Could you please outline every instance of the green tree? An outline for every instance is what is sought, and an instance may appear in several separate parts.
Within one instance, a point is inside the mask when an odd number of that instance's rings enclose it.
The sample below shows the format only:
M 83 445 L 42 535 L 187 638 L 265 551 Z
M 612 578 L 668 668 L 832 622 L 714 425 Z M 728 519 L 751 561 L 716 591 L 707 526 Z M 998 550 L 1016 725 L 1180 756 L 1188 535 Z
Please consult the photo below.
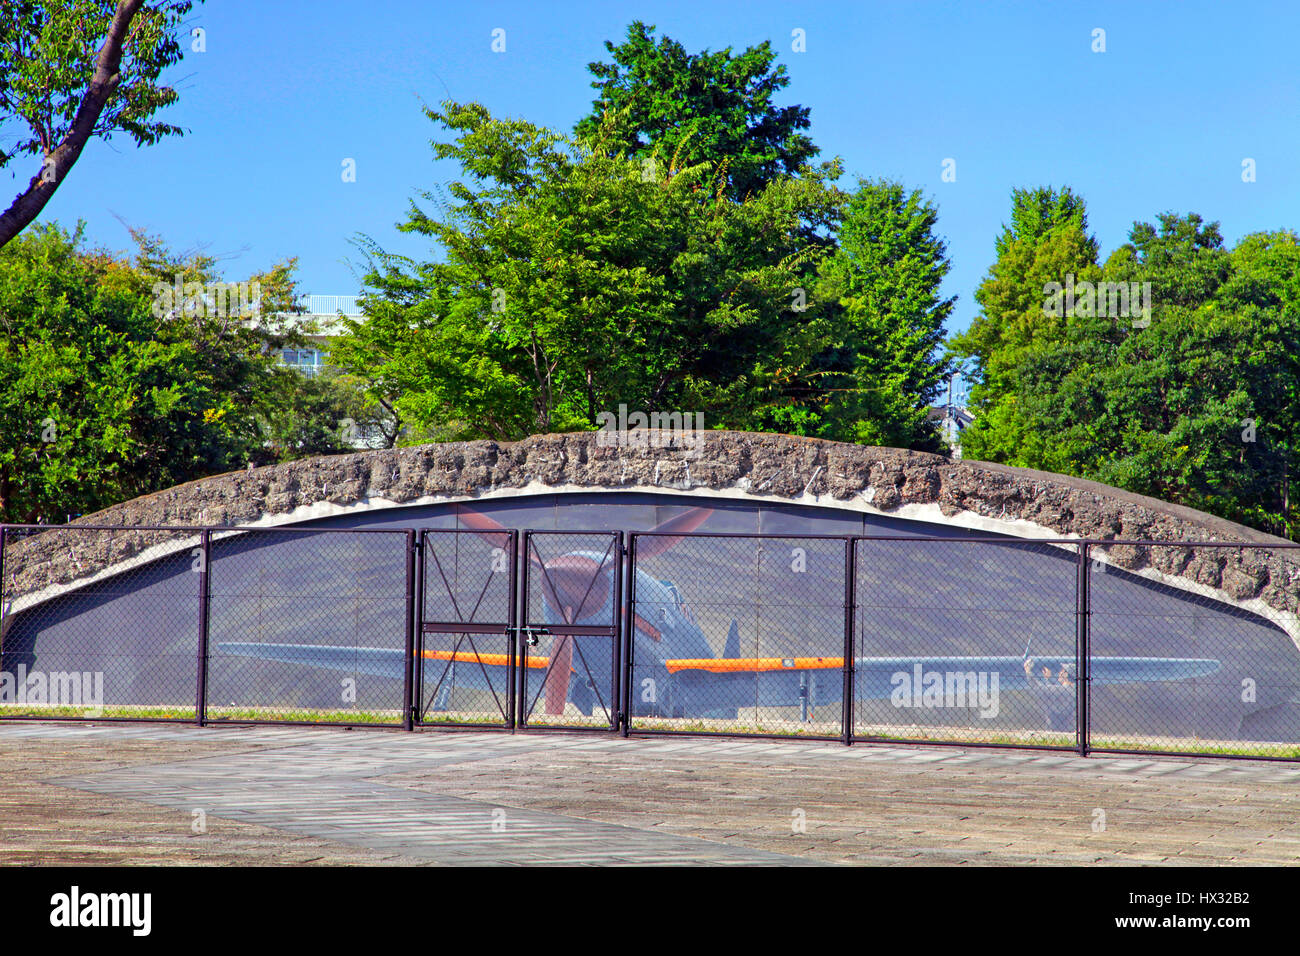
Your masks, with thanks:
M 614 62 L 587 65 L 596 80 L 590 85 L 599 92 L 591 114 L 577 123 L 576 134 L 589 138 L 601 131 L 602 143 L 640 161 L 654 158 L 659 165 L 683 168 L 705 162 L 724 165 L 732 199 L 754 194 L 782 175 L 793 175 L 819 152 L 804 131 L 810 127 L 809 109 L 799 106 L 775 107 L 773 99 L 790 81 L 767 41 L 734 56 L 731 49 L 689 55 L 680 43 L 664 36 L 655 43 L 654 28 L 638 20 L 630 25 L 624 44 L 604 43 Z M 617 133 L 611 137 L 606 126 L 612 121 Z
M 62 521 L 66 515 L 90 511 L 143 490 L 141 483 L 152 470 L 161 468 L 161 487 L 230 465 L 233 441 L 226 405 L 187 337 L 165 327 L 152 315 L 148 279 L 108 254 L 80 249 L 80 230 L 72 236 L 48 225 L 18 237 L 0 252 L 0 510 L 10 521 Z
M 182 134 L 180 128 L 150 119 L 154 114 L 178 99 L 175 89 L 157 84 L 161 71 L 181 60 L 182 50 L 173 33 L 194 4 L 189 1 L 146 4 L 139 0 L 5 0 L 0 5 L 0 126 L 26 130 L 8 151 L 0 149 L 0 169 L 19 156 L 39 156 L 40 165 L 26 187 L 0 216 L 0 248 L 37 217 L 76 163 L 87 141 L 97 135 L 109 140 L 114 132 L 126 133 L 139 145 L 151 145 L 166 136 Z
M 1062 334 L 1067 318 L 1048 309 L 1049 285 L 1099 280 L 1098 243 L 1089 235 L 1084 201 L 1068 189 L 1039 188 L 1012 191 L 1012 217 L 995 242 L 997 259 L 974 296 L 981 310 L 967 331 L 952 338 L 952 352 L 973 365 L 971 403 L 977 421 L 963 433 L 963 451 L 966 457 L 1023 466 L 1029 463 L 1022 450 L 1036 440 L 1022 415 L 1019 376 L 1027 352 L 1038 342 L 1056 342 Z
M 1104 282 L 1151 282 L 1151 310 L 1148 318 L 1075 310 L 1054 338 L 1039 340 L 1023 351 L 1010 377 L 1018 383 L 1017 412 L 1026 438 L 1016 449 L 1017 463 L 1085 477 L 1207 511 L 1263 529 L 1295 536 L 1287 485 L 1297 463 L 1291 431 L 1300 407 L 1300 246 L 1293 232 L 1251 234 L 1231 251 L 1225 249 L 1216 223 L 1204 224 L 1199 216 L 1164 214 L 1158 225 L 1135 223 L 1128 242 L 1107 259 Z
M 185 307 L 176 294 L 162 337 L 181 335 L 204 362 L 216 393 L 224 398 L 223 420 L 228 422 L 235 444 L 232 458 L 258 465 L 317 455 L 352 451 L 351 438 L 374 432 L 378 428 L 355 382 L 330 367 L 311 379 L 278 363 L 277 356 L 285 347 L 303 347 L 322 330 L 303 318 L 293 258 L 248 277 L 241 285 L 256 295 L 256 304 L 250 309 L 232 295 L 224 306 L 212 299 L 212 291 L 226 285 L 216 270 L 216 261 L 204 255 L 175 255 L 159 238 L 132 231 L 138 250 L 133 266 L 143 282 L 149 283 L 155 317 L 160 313 L 154 292 L 174 283 L 197 283 L 193 290 L 186 286 Z M 194 309 L 196 292 L 207 300 L 204 308 Z
M 940 286 L 949 269 L 945 242 L 934 234 L 939 211 L 918 190 L 908 191 L 898 182 L 862 179 L 847 203 L 836 252 L 821 261 L 816 298 L 833 306 L 834 344 L 817 359 L 824 373 L 809 396 L 810 405 L 820 405 L 818 435 L 840 440 L 937 451 L 942 445 L 928 413 L 947 371 L 947 362 L 938 354 L 944 337 L 943 327 L 956 299 L 940 297 Z
M 369 262 L 363 306 L 368 318 L 333 348 L 334 361 L 364 381 L 374 402 L 388 405 L 420 435 L 517 438 L 532 432 L 591 428 L 599 414 L 623 403 L 635 411 L 706 411 L 711 424 L 746 426 L 762 416 L 823 345 L 827 326 L 814 314 L 795 312 L 795 288 L 806 286 L 825 245 L 804 238 L 809 230 L 826 231 L 837 219 L 842 196 L 826 182 L 832 174 L 780 178 L 741 202 L 729 200 L 717 167 L 707 162 L 677 170 L 654 170 L 601 145 L 610 126 L 579 143 L 522 121 L 495 119 L 481 105 L 448 103 L 425 114 L 457 135 L 435 145 L 436 158 L 456 160 L 466 178 L 448 185 L 453 202 L 425 193 L 440 208 L 434 216 L 415 206 L 401 230 L 428 236 L 446 252 L 443 261 L 418 263 L 385 254 L 373 240 L 360 240 Z
M 71 234 L 48 224 L 25 232 L 0 251 L 0 521 L 55 522 L 182 482 L 255 463 L 345 448 L 341 440 L 301 426 L 296 437 L 285 419 L 310 403 L 310 387 L 289 369 L 275 365 L 278 347 L 300 340 L 294 330 L 275 331 L 256 319 L 259 308 L 268 316 L 292 309 L 292 262 L 248 279 L 243 289 L 261 288 L 260 302 L 253 306 L 252 295 L 218 301 L 228 289 L 207 256 L 173 256 L 158 239 L 136 233 L 139 250 L 133 261 L 82 246 L 80 228 Z M 291 436 L 278 448 L 272 439 L 283 433 Z

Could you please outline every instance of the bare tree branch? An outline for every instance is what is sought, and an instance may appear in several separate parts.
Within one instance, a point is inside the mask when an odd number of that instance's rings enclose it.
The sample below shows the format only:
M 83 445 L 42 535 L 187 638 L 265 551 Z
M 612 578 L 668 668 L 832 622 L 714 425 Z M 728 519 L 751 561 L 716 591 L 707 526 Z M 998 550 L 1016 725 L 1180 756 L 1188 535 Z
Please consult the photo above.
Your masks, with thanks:
M 8 242 L 37 217 L 54 194 L 65 175 L 73 167 L 94 130 L 100 114 L 120 83 L 119 68 L 125 40 L 133 18 L 143 4 L 143 0 L 120 0 L 98 55 L 95 73 L 84 94 L 70 130 L 62 140 L 44 159 L 41 172 L 32 178 L 28 186 L 0 216 L 0 248 Z

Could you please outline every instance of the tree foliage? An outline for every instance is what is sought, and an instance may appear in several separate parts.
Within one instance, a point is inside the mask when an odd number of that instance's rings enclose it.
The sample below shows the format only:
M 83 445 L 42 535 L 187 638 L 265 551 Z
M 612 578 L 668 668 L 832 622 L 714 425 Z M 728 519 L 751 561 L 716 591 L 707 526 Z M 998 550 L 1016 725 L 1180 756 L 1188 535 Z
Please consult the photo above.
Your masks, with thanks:
M 1020 405 L 1020 369 L 1029 351 L 1038 343 L 1054 343 L 1063 332 L 1064 320 L 1045 309 L 1045 287 L 1050 283 L 1064 283 L 1068 275 L 1081 282 L 1099 279 L 1097 241 L 1089 235 L 1084 201 L 1068 189 L 1042 188 L 1013 190 L 1011 223 L 1005 225 L 994 245 L 998 257 L 974 296 L 981 310 L 967 331 L 954 337 L 951 344 L 956 355 L 973 362 L 971 405 L 977 420 L 962 436 L 963 453 L 972 458 L 1016 464 L 1027 461 L 1021 451 L 1044 437 L 1035 435 L 1024 419 Z
M 1232 250 L 1225 248 L 1217 223 L 1204 223 L 1200 216 L 1165 213 L 1156 224 L 1135 222 L 1127 242 L 1090 274 L 1100 282 L 1150 284 L 1150 315 L 1116 315 L 1112 309 L 1077 309 L 1057 320 L 1039 320 L 1034 336 L 1005 335 L 980 356 L 995 373 L 1000 397 L 976 432 L 974 456 L 1085 477 L 1193 507 L 1290 536 L 1297 532 L 1287 489 L 1297 463 L 1292 433 L 1300 403 L 1300 243 L 1290 231 L 1249 235 Z M 1044 275 L 1027 269 L 1014 275 L 1027 287 Z M 1011 262 L 1013 242 L 999 265 Z
M 365 321 L 333 349 L 336 363 L 367 381 L 374 401 L 389 403 L 421 436 L 518 438 L 531 432 L 591 428 L 599 412 L 618 408 L 707 412 L 710 422 L 744 427 L 781 398 L 784 383 L 802 372 L 823 343 L 827 325 L 819 315 L 796 312 L 794 289 L 808 286 L 827 244 L 806 238 L 809 231 L 826 232 L 837 220 L 842 197 L 823 174 L 780 178 L 742 201 L 730 200 L 717 163 L 654 169 L 602 146 L 601 131 L 581 142 L 523 121 L 495 119 L 481 105 L 448 103 L 426 115 L 456 135 L 435 145 L 435 156 L 457 161 L 465 177 L 424 198 L 440 207 L 433 215 L 414 205 L 401 229 L 431 238 L 446 252 L 441 262 L 415 262 L 386 254 L 374 241 L 361 241 L 370 259 Z
M 907 191 L 901 183 L 883 180 L 862 180 L 846 204 L 844 219 L 838 232 L 838 250 L 820 263 L 816 298 L 830 306 L 834 330 L 831 346 L 817 361 L 824 374 L 809 399 L 819 406 L 817 435 L 839 440 L 938 451 L 940 440 L 929 418 L 930 407 L 947 372 L 947 363 L 939 354 L 944 337 L 944 324 L 956 300 L 941 297 L 940 286 L 949 269 L 945 242 L 935 234 L 938 209 L 917 190 Z
M 163 70 L 181 60 L 182 50 L 174 32 L 193 5 L 192 0 L 145 4 L 140 0 L 0 0 L 0 126 L 20 131 L 13 145 L 0 147 L 0 169 L 22 155 L 38 157 L 40 161 L 27 186 L 0 216 L 0 247 L 37 217 L 71 170 L 89 139 L 98 136 L 108 141 L 116 131 L 125 133 L 139 145 L 151 145 L 164 137 L 183 133 L 178 127 L 152 119 L 156 112 L 178 100 L 174 89 L 157 83 Z
M 185 481 L 254 463 L 346 449 L 336 430 L 323 435 L 318 423 L 336 415 L 325 389 L 276 364 L 275 349 L 301 339 L 294 330 L 273 331 L 237 305 L 214 311 L 209 296 L 219 279 L 212 259 L 200 255 L 176 256 L 154 237 L 136 233 L 138 251 L 133 260 L 82 247 L 80 227 L 72 234 L 50 224 L 26 232 L 0 251 L 0 521 L 54 522 Z M 259 285 L 263 315 L 293 311 L 292 262 L 245 280 Z M 179 282 L 185 293 L 166 308 L 156 291 Z M 317 424 L 304 423 L 302 409 L 313 409 Z
M 602 143 L 632 158 L 688 167 L 701 163 L 717 164 L 727 177 L 729 196 L 738 199 L 757 193 L 780 176 L 794 175 L 819 152 L 804 131 L 810 127 L 809 110 L 801 106 L 776 107 L 772 98 L 790 83 L 784 65 L 774 65 L 775 55 L 767 41 L 733 56 L 730 47 L 716 52 L 688 53 L 680 43 L 664 36 L 655 41 L 654 27 L 637 20 L 629 26 L 626 42 L 618 45 L 605 41 L 613 63 L 592 62 L 587 67 L 597 79 L 590 85 L 599 92 L 591 113 L 577 124 L 576 134 L 587 139 L 599 135 Z

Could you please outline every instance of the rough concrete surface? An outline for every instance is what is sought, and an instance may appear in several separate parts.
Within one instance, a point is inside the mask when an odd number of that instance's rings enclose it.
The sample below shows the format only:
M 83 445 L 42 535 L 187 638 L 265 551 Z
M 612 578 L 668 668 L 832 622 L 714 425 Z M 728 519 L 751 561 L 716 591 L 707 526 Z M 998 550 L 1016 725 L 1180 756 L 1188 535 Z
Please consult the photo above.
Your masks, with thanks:
M 0 725 L 0 863 L 566 865 L 684 864 L 771 865 L 818 863 L 887 865 L 1154 864 L 1292 865 L 1300 862 L 1299 765 L 1248 761 L 1185 760 L 991 750 L 688 738 L 614 738 L 604 734 L 404 733 L 285 728 L 199 730 L 191 727 L 15 723 Z M 192 833 L 195 809 L 205 812 L 206 833 Z
M 467 500 L 524 488 L 584 490 L 657 489 L 681 492 L 726 492 L 760 500 L 838 505 L 888 515 L 912 506 L 932 507 L 943 516 L 966 515 L 994 522 L 1019 522 L 1066 537 L 1174 541 L 1226 541 L 1268 546 L 1283 543 L 1269 535 L 1193 510 L 1081 479 L 917 452 L 771 434 L 705 430 L 687 442 L 675 439 L 632 447 L 601 441 L 602 432 L 536 436 L 514 443 L 479 441 L 439 444 L 307 459 L 204 479 L 117 505 L 74 523 L 120 527 L 242 526 L 302 520 L 313 506 L 361 507 L 381 501 L 391 506 L 436 500 Z M 1239 601 L 1258 600 L 1288 615 L 1300 609 L 1300 562 L 1285 550 L 1115 547 L 1108 547 L 1105 560 L 1121 567 L 1181 577 Z M 6 594 L 10 600 L 56 585 L 82 580 L 131 557 L 194 537 L 178 531 L 138 531 L 108 536 L 53 530 L 29 538 L 16 531 L 5 558 Z

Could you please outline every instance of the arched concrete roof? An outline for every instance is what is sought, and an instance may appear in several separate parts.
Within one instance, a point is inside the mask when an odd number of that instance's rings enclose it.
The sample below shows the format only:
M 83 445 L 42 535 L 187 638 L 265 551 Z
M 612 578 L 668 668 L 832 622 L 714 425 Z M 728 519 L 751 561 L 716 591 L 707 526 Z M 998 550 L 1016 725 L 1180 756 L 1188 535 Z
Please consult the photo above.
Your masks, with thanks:
M 710 431 L 693 433 L 691 442 L 667 438 L 637 446 L 607 444 L 610 434 L 595 432 L 537 436 L 513 443 L 483 441 L 437 444 L 308 459 L 210 477 L 123 503 L 76 521 L 75 525 L 268 527 L 362 510 L 557 492 L 630 491 L 782 502 L 876 514 L 1029 538 L 1143 539 L 1175 542 L 1220 541 L 1269 546 L 1286 541 L 1204 513 L 1089 481 L 1049 473 L 922 453 L 773 434 Z M 1300 643 L 1296 614 L 1300 596 L 1300 556 L 1283 549 L 1212 549 L 1121 547 L 1105 548 L 1106 563 L 1259 613 L 1279 623 Z M 193 533 L 137 531 L 103 540 L 54 529 L 9 547 L 4 574 L 14 610 L 194 543 Z

